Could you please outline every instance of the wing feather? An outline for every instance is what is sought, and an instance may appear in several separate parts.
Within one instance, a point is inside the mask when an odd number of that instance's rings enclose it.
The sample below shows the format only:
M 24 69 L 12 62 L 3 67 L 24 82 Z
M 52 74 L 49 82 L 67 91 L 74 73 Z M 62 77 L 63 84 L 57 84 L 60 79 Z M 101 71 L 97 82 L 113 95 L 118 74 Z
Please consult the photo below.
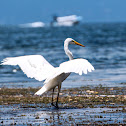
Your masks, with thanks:
M 76 73 L 80 75 L 82 75 L 82 73 L 87 74 L 87 72 L 91 72 L 95 69 L 94 68 L 86 59 L 75 59 L 73 60 L 69 60 L 71 61 L 63 62 L 62 65 L 61 63 L 59 67 L 60 71 L 61 71 L 65 73 L 72 72 Z
M 39 81 L 45 80 L 51 73 L 55 69 L 43 56 L 39 55 L 30 55 L 26 56 L 14 57 L 6 58 L 3 60 L 1 65 L 19 65 L 19 66 L 22 70 L 27 76 L 27 77 L 32 78 L 34 78 Z
M 95 69 L 94 68 L 86 59 L 75 59 L 73 60 L 67 61 L 60 64 L 60 66 L 56 68 L 55 72 L 49 77 L 46 79 L 44 83 L 46 83 L 50 80 L 54 78 L 63 73 L 69 73 L 73 72 L 78 74 L 81 75 L 84 73 L 85 74 L 87 74 L 87 72 L 91 72 Z
M 45 80 L 44 84 L 45 83 L 46 83 L 50 80 L 54 78 L 63 73 L 69 73 L 73 72 L 78 74 L 81 75 L 84 73 L 85 74 L 87 74 L 87 72 L 91 72 L 95 69 L 94 68 L 86 59 L 76 59 L 68 61 L 61 63 L 59 67 L 55 68 L 42 56 L 40 55 L 30 55 L 26 56 L 14 57 L 6 58 L 3 60 L 1 65 L 19 65 L 19 66 L 26 75 L 30 78 L 34 78 L 39 81 Z

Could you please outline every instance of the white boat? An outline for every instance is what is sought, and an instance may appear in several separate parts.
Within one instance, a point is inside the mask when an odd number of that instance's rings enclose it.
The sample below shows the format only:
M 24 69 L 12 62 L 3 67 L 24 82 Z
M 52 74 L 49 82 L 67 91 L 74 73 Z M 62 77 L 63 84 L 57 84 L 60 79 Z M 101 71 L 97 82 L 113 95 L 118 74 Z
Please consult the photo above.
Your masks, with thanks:
M 72 26 L 77 24 L 80 23 L 81 19 L 82 21 L 82 17 L 81 16 L 71 15 L 69 16 L 59 17 L 55 16 L 53 17 L 53 21 L 51 23 L 52 26 Z
M 18 26 L 23 27 L 33 27 L 31 28 L 44 27 L 45 25 L 45 23 L 41 22 L 35 22 L 31 23 L 21 24 Z

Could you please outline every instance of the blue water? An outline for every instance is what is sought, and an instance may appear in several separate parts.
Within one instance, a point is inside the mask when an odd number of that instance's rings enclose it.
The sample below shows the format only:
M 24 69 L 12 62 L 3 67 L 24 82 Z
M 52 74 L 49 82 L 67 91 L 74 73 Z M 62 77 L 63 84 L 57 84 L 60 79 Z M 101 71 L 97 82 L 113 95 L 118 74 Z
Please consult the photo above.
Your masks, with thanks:
M 122 86 L 126 81 L 126 23 L 97 23 L 93 24 L 84 24 L 73 27 L 56 27 L 34 28 L 22 28 L 14 26 L 0 26 L 0 61 L 6 57 L 10 57 L 27 55 L 38 54 L 43 55 L 53 66 L 57 66 L 61 63 L 68 60 L 68 57 L 64 54 L 63 43 L 66 38 L 70 37 L 81 43 L 87 47 L 82 47 L 74 45 L 70 45 L 69 49 L 73 52 L 74 58 L 84 58 L 88 60 L 95 67 L 95 71 L 86 75 L 80 76 L 76 74 L 71 74 L 65 82 L 64 80 L 63 87 L 67 88 L 72 87 L 77 87 L 91 85 L 96 86 L 100 84 L 104 86 Z M 30 79 L 26 77 L 20 69 L 16 66 L 0 66 L 0 87 L 39 87 L 43 85 L 43 82 L 39 82 L 34 79 Z M 17 72 L 14 72 L 16 68 Z
M 1 107 L 1 111 L 0 112 L 1 116 L 0 121 L 2 122 L 3 120 L 3 125 L 11 125 L 15 123 L 16 123 L 16 125 L 24 126 L 25 125 L 31 124 L 36 126 L 37 125 L 69 125 L 73 125 L 73 126 L 77 124 L 84 125 L 85 123 L 85 125 L 90 123 L 91 124 L 113 124 L 125 124 L 125 117 L 126 117 L 125 113 L 121 112 L 122 108 L 86 108 L 80 109 L 70 108 L 66 109 L 62 108 L 57 110 L 58 109 L 46 108 L 24 108 L 20 108 L 20 106 L 16 105 L 14 106 L 0 106 Z M 36 118 L 37 117 L 39 118 Z

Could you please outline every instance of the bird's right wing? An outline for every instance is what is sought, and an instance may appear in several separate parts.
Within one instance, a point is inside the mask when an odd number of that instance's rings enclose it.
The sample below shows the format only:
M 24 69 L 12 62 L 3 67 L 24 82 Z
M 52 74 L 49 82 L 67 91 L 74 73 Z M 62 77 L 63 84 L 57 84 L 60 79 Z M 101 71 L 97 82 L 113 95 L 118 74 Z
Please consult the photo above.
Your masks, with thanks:
M 39 81 L 45 80 L 55 69 L 43 56 L 39 55 L 27 55 L 29 56 L 24 56 L 14 57 L 6 58 L 3 60 L 1 65 L 19 65 L 19 66 L 22 70 L 27 76 L 27 77 L 34 78 Z

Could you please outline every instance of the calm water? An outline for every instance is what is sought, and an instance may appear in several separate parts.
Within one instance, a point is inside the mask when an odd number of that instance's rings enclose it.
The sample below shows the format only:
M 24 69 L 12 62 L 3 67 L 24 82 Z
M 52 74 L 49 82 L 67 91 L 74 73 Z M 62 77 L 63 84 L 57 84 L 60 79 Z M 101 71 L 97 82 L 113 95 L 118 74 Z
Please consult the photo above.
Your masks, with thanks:
M 73 45 L 68 48 L 73 52 L 74 58 L 84 58 L 89 60 L 95 68 L 95 71 L 86 75 L 80 76 L 76 74 L 71 74 L 67 80 L 63 83 L 63 87 L 73 87 L 89 85 L 93 85 L 95 86 L 100 84 L 108 86 L 119 86 L 126 82 L 126 23 L 109 23 L 105 24 L 99 23 L 101 24 L 85 24 L 74 27 L 62 27 L 30 28 L 23 28 L 8 26 L 10 27 L 4 26 L 0 26 L 0 62 L 4 58 L 9 57 L 26 55 L 39 54 L 44 56 L 52 65 L 57 66 L 68 59 L 64 52 L 63 45 L 64 40 L 68 37 L 72 38 L 86 46 L 85 48 Z M 10 66 L 0 66 L 0 87 L 6 86 L 25 87 L 32 87 L 43 86 L 42 82 L 39 82 L 33 79 L 28 79 L 18 67 Z M 17 72 L 13 72 L 16 68 Z

